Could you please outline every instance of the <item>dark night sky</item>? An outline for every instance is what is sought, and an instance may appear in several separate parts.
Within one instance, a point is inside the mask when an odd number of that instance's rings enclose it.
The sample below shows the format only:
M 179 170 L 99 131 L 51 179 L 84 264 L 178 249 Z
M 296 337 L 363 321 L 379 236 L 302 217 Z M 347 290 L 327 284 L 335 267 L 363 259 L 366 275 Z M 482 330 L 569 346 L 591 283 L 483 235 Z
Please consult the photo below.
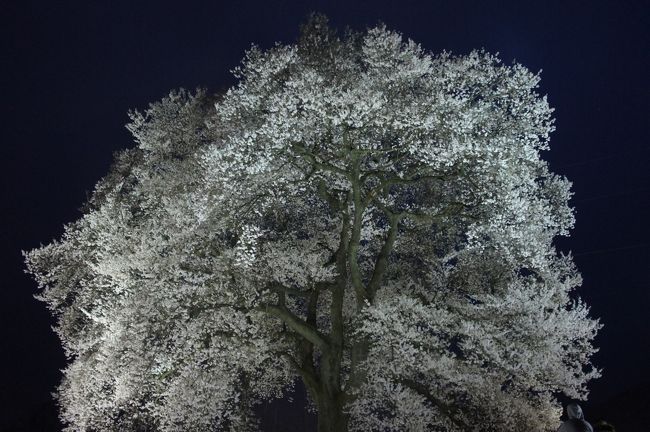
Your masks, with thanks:
M 361 29 L 382 21 L 436 53 L 444 49 L 461 54 L 480 47 L 499 53 L 507 63 L 515 59 L 534 71 L 542 69 L 542 87 L 555 111 L 557 129 L 552 138 L 552 149 L 546 156 L 554 170 L 573 180 L 578 221 L 571 237 L 557 242 L 563 250 L 572 250 L 585 281 L 579 292 L 605 324 L 596 343 L 601 349 L 594 362 L 605 370 L 601 379 L 593 383 L 587 413 L 595 417 L 600 406 L 612 406 L 632 394 L 648 395 L 650 388 L 650 281 L 650 229 L 650 133 L 650 3 L 617 1 L 508 2 L 498 1 L 247 1 L 229 2 L 131 1 L 35 2 L 15 0 L 0 7 L 2 18 L 2 123 L 2 280 L 0 290 L 0 430 L 58 430 L 51 396 L 65 362 L 45 306 L 32 298 L 36 285 L 24 274 L 20 251 L 48 242 L 62 234 L 62 225 L 77 218 L 86 194 L 107 171 L 114 151 L 133 145 L 124 125 L 128 108 L 141 108 L 165 95 L 171 88 L 204 86 L 215 91 L 235 83 L 228 71 L 237 65 L 251 42 L 267 48 L 276 41 L 294 42 L 300 24 L 311 10 L 325 12 L 335 26 Z M 301 430 L 300 425 L 285 424 L 286 430 Z

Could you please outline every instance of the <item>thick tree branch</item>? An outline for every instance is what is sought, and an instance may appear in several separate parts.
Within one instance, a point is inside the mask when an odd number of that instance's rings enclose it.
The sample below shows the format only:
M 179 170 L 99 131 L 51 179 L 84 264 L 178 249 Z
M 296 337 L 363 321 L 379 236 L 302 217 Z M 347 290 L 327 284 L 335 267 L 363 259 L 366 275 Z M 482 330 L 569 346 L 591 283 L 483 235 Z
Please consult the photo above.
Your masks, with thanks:
M 291 354 L 286 352 L 281 353 L 290 363 L 295 370 L 296 370 L 303 380 L 308 389 L 313 393 L 317 393 L 319 389 L 319 385 L 318 378 L 314 373 L 313 368 L 311 370 L 305 367 L 295 360 Z
M 339 274 L 336 283 L 331 285 L 332 289 L 332 300 L 330 308 L 330 314 L 332 322 L 330 340 L 336 350 L 342 349 L 344 331 L 343 308 L 344 294 L 347 283 L 347 273 L 346 252 L 348 248 L 349 238 L 349 219 L 346 214 L 343 221 L 341 236 L 338 250 L 335 257 L 337 270 Z
M 312 294 L 312 290 L 302 290 L 290 287 L 285 286 L 280 284 L 270 284 L 269 289 L 280 294 L 287 294 L 296 297 L 308 298 Z
M 319 390 L 317 387 L 318 376 L 313 363 L 314 351 L 314 344 L 307 339 L 301 338 L 297 344 L 297 348 L 299 355 L 299 371 L 305 380 L 305 382 L 309 388 L 311 385 L 310 391 L 315 394 Z M 317 328 L 317 310 L 320 290 L 317 286 L 311 292 L 308 302 L 307 309 L 306 323 L 312 327 Z M 307 374 L 307 378 L 303 376 Z M 307 382 L 308 380 L 312 382 Z
M 389 258 L 396 240 L 398 231 L 398 226 L 402 216 L 398 215 L 389 215 L 390 227 L 385 241 L 376 259 L 371 279 L 368 285 L 368 294 L 372 302 L 377 291 L 380 287 L 383 277 L 388 267 Z
M 446 217 L 460 215 L 464 210 L 468 208 L 464 203 L 458 202 L 451 202 L 441 210 L 435 213 L 425 213 L 407 212 L 403 212 L 402 215 L 419 223 L 430 223 L 437 222 L 444 219 Z M 466 213 L 463 216 L 469 219 L 473 219 L 472 215 Z
M 362 280 L 361 273 L 358 262 L 358 254 L 360 243 L 363 213 L 365 209 L 361 194 L 361 187 L 359 175 L 359 166 L 360 164 L 359 155 L 353 153 L 352 160 L 352 171 L 350 176 L 352 183 L 352 198 L 354 209 L 352 224 L 351 236 L 348 248 L 348 259 L 351 281 L 356 294 L 358 308 L 362 308 L 364 303 L 368 298 L 367 292 Z
M 265 312 L 282 320 L 287 326 L 322 350 L 327 350 L 329 343 L 326 336 L 321 334 L 315 327 L 307 323 L 282 306 L 268 305 L 263 305 L 262 308 Z

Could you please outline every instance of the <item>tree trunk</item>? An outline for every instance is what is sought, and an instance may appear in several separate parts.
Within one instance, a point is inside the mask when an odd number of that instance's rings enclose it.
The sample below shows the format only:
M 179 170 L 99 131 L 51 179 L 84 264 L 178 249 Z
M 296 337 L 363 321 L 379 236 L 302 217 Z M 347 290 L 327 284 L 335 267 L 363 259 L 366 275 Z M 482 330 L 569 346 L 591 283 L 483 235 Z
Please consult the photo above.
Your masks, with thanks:
M 343 411 L 343 394 L 339 392 L 333 395 L 329 394 L 324 391 L 319 396 L 317 406 L 318 404 L 318 432 L 347 432 L 348 428 L 348 417 Z
M 318 417 L 318 432 L 347 432 L 348 417 L 344 412 L 344 405 L 345 393 L 341 387 L 340 375 L 341 369 L 341 349 L 340 345 L 334 345 L 329 353 L 325 353 L 321 359 L 320 370 L 320 386 L 317 397 Z

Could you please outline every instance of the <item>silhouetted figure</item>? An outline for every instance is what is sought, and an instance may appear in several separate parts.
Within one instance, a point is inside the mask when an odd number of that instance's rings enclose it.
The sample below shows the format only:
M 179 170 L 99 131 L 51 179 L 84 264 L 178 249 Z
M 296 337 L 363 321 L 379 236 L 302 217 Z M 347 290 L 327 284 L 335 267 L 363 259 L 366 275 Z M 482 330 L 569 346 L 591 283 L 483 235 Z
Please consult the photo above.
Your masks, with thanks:
M 577 404 L 569 404 L 566 409 L 567 415 L 569 419 L 563 423 L 558 430 L 558 432 L 593 432 L 593 428 L 589 423 L 584 420 L 584 416 L 581 407 Z

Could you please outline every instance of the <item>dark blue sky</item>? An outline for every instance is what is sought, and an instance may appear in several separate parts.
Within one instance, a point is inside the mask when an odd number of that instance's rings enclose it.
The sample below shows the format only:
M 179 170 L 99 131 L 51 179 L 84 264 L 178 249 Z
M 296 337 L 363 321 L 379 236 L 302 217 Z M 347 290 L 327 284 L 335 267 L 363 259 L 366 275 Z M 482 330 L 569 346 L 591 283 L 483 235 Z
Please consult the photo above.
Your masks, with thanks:
M 340 1 L 155 1 L 99 1 L 33 2 L 17 0 L 1 6 L 2 26 L 2 171 L 2 285 L 0 289 L 0 413 L 0 429 L 17 430 L 19 422 L 27 430 L 55 430 L 50 392 L 55 388 L 65 361 L 44 305 L 32 299 L 36 286 L 23 273 L 20 252 L 59 237 L 63 224 L 76 219 L 87 192 L 108 169 L 114 151 L 133 145 L 124 126 L 128 108 L 141 108 L 165 95 L 171 88 L 203 86 L 215 91 L 235 83 L 230 73 L 252 42 L 267 48 L 277 41 L 294 42 L 299 25 L 312 10 L 326 13 L 334 26 L 360 29 L 381 21 L 435 52 L 446 50 L 464 54 L 477 47 L 499 53 L 507 63 L 514 59 L 535 71 L 542 69 L 542 90 L 555 108 L 556 128 L 547 157 L 555 171 L 568 176 L 574 183 L 577 224 L 571 238 L 557 242 L 563 250 L 573 250 L 585 281 L 579 292 L 605 326 L 596 342 L 601 349 L 595 363 L 604 369 L 604 377 L 592 384 L 591 406 L 604 403 L 624 391 L 650 387 L 650 355 L 650 233 L 650 84 L 650 7 L 647 2 L 547 1 Z

